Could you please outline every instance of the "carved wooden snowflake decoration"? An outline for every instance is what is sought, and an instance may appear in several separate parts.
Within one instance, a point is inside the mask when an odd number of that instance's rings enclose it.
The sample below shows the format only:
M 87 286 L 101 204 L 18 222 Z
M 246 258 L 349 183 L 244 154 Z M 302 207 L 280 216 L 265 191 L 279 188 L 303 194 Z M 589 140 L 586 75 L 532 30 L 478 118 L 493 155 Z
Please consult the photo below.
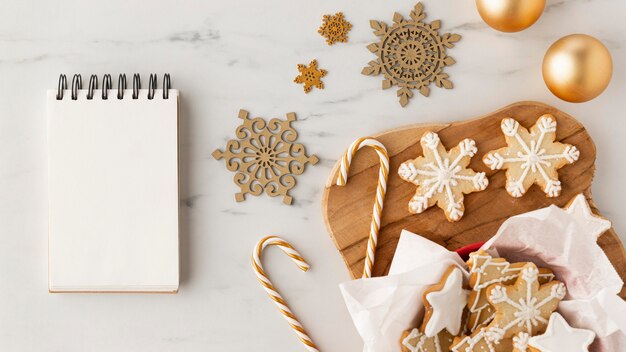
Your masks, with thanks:
M 322 26 L 318 30 L 319 34 L 326 38 L 327 45 L 332 45 L 337 42 L 341 42 L 345 43 L 348 38 L 348 32 L 352 29 L 352 24 L 345 20 L 343 13 L 339 12 L 334 15 L 323 15 L 323 22 Z
M 295 83 L 304 84 L 304 92 L 306 93 L 310 92 L 313 86 L 321 89 L 325 88 L 321 78 L 327 75 L 327 71 L 322 69 L 318 69 L 318 64 L 317 60 L 312 60 L 308 66 L 302 64 L 298 64 L 298 70 L 300 73 L 294 80 Z
M 558 177 L 557 170 L 567 164 L 574 163 L 580 157 L 580 152 L 575 146 L 561 143 L 555 141 L 556 137 L 557 122 L 552 115 L 547 114 L 540 117 L 534 126 L 529 131 L 520 125 L 516 120 L 509 118 L 502 120 L 501 127 L 508 146 L 488 153 L 483 158 L 484 163 L 493 170 L 507 169 L 506 178 L 507 176 L 506 189 L 512 197 L 522 197 L 533 184 L 539 185 L 548 197 L 556 197 L 560 195 L 562 187 Z
M 295 175 L 303 174 L 307 163 L 316 164 L 319 160 L 315 155 L 307 156 L 305 147 L 301 144 L 295 142 L 298 136 L 297 132 L 290 124 L 297 119 L 295 113 L 287 113 L 287 120 L 273 119 L 268 122 L 261 118 L 249 118 L 247 110 L 240 110 L 238 118 L 243 119 L 243 123 L 236 129 L 236 139 L 229 140 L 224 151 L 217 149 L 212 154 L 215 159 L 225 159 L 228 170 L 235 172 L 234 181 L 240 189 L 235 198 L 239 202 L 244 201 L 247 193 L 258 197 L 264 192 L 271 197 L 282 196 L 284 204 L 291 204 L 293 198 L 287 193 L 296 185 Z
M 377 55 L 377 61 L 371 61 L 361 72 L 366 75 L 378 75 L 382 73 L 385 78 L 382 83 L 382 89 L 388 89 L 395 85 L 399 88 L 397 92 L 401 106 L 406 106 L 413 94 L 412 90 L 416 89 L 424 96 L 428 96 L 430 92 L 430 84 L 434 82 L 436 86 L 451 89 L 453 85 L 447 74 L 443 72 L 444 68 L 455 63 L 454 59 L 446 54 L 446 49 L 453 47 L 455 42 L 461 39 L 461 35 L 448 33 L 442 36 L 437 32 L 441 25 L 441 20 L 434 21 L 429 24 L 422 21 L 426 16 L 423 10 L 423 5 L 419 2 L 410 14 L 410 19 L 406 19 L 399 13 L 394 14 L 392 27 L 388 27 L 385 23 L 372 20 L 370 24 L 376 36 L 381 37 L 379 42 L 370 44 L 367 48 L 373 53 Z
M 472 157 L 476 154 L 477 148 L 474 141 L 470 139 L 465 139 L 457 146 L 448 152 L 442 144 L 438 135 L 432 132 L 426 132 L 422 137 L 420 142 L 425 156 L 403 162 L 398 171 L 401 178 L 418 186 L 416 193 L 409 203 L 409 212 L 414 213 L 421 213 L 430 207 L 436 204 L 444 211 L 449 221 L 459 221 L 464 213 L 463 195 L 484 190 L 489 183 L 484 172 L 477 173 L 468 167 Z
M 557 308 L 561 300 L 565 297 L 567 290 L 563 283 L 555 281 L 542 285 L 539 282 L 539 271 L 534 263 L 528 263 L 524 267 L 514 285 L 508 286 L 497 284 L 490 286 L 487 291 L 489 303 L 494 307 L 496 314 L 494 320 L 488 325 L 485 333 L 488 340 L 497 343 L 503 339 L 510 339 L 522 332 L 526 332 L 532 336 L 545 331 L 550 316 Z

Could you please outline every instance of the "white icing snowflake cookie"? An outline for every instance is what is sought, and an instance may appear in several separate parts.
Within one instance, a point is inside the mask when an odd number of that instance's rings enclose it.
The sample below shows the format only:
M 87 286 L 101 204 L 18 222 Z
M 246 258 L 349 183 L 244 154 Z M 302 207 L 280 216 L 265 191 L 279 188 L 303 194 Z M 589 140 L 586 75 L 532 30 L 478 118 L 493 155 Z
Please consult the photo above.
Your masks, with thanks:
M 514 337 L 512 341 L 513 345 L 513 351 L 511 352 L 530 352 L 528 344 L 531 335 L 525 332 L 520 332 Z
M 440 283 L 432 286 L 424 292 L 424 296 L 425 314 L 422 325 L 422 330 L 426 336 L 431 337 L 436 335 L 444 329 L 448 331 L 454 335 L 458 335 L 461 331 L 462 320 L 464 311 L 466 306 L 469 292 L 463 288 L 463 273 L 457 266 L 451 266 L 444 275 Z
M 558 313 L 553 313 L 550 318 L 546 332 L 542 335 L 531 337 L 528 341 L 528 346 L 541 352 L 558 352 L 562 351 L 575 352 L 588 352 L 591 345 L 595 338 L 595 334 L 592 330 L 572 328 L 562 316 Z
M 415 194 L 409 203 L 409 211 L 416 214 L 424 212 L 428 208 L 436 204 L 444 211 L 448 221 L 459 221 L 464 213 L 463 195 L 484 190 L 488 184 L 488 180 L 484 172 L 476 172 L 468 167 L 472 157 L 478 152 L 475 142 L 470 139 L 464 139 L 460 144 L 447 152 L 436 132 L 427 132 L 420 138 L 424 156 L 404 162 L 399 168 L 398 173 L 401 178 L 418 186 Z
M 556 133 L 557 123 L 553 115 L 545 114 L 539 118 L 535 125 L 529 131 L 512 118 L 502 119 L 501 128 L 505 136 L 507 147 L 492 151 L 483 157 L 483 162 L 493 170 L 506 169 L 506 190 L 513 197 L 522 197 L 533 184 L 539 185 L 548 197 L 558 197 L 561 191 L 561 183 L 558 178 L 557 170 L 566 165 L 576 162 L 581 154 L 575 146 L 556 142 Z
M 469 316 L 467 325 L 469 332 L 474 332 L 492 321 L 495 315 L 495 309 L 488 303 L 486 291 L 489 286 L 497 283 L 505 285 L 511 285 L 515 283 L 522 269 L 529 262 L 514 263 L 510 263 L 503 258 L 495 258 L 482 250 L 470 254 L 470 258 L 466 263 L 469 269 L 470 276 L 469 283 L 471 290 L 468 301 Z M 552 281 L 555 277 L 550 269 L 539 268 L 539 283 L 542 284 Z
M 409 331 L 405 331 L 402 337 L 401 342 L 402 352 L 445 352 L 449 351 L 454 339 L 454 336 L 444 329 L 434 337 L 428 337 L 416 328 Z
M 494 284 L 487 289 L 487 296 L 489 303 L 495 308 L 495 317 L 485 330 L 486 338 L 495 343 L 505 339 L 510 339 L 522 332 L 525 332 L 532 336 L 543 333 L 548 325 L 548 318 L 557 308 L 559 303 L 566 296 L 566 288 L 564 284 L 556 280 L 543 285 L 539 284 L 539 271 L 534 263 L 528 263 L 522 269 L 514 285 L 507 286 L 499 284 Z

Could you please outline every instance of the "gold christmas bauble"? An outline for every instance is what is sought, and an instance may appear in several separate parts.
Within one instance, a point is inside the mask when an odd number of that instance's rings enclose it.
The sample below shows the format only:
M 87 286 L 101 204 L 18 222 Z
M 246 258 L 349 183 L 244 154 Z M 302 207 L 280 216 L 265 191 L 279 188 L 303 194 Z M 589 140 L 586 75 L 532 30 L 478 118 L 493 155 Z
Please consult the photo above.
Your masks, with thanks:
M 537 21 L 543 12 L 545 5 L 545 0 L 476 0 L 476 5 L 479 13 L 483 20 L 490 26 L 498 31 L 507 32 L 517 32 L 525 29 L 529 27 Z
M 605 90 L 611 79 L 613 68 L 611 55 L 608 49 L 596 38 L 583 34 L 573 34 L 562 38 L 555 42 L 548 50 L 544 57 L 542 69 L 544 81 L 551 92 L 561 99 L 570 102 L 584 102 L 595 98 Z

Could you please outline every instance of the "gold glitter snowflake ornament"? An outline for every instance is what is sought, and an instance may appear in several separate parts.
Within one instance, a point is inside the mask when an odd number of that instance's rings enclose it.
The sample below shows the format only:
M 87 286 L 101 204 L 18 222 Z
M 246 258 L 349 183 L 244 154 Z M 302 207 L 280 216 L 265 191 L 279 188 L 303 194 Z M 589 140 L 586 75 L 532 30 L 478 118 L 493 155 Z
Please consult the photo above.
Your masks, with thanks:
M 334 15 L 323 15 L 323 22 L 322 26 L 318 29 L 318 33 L 325 37 L 328 45 L 332 45 L 337 42 L 341 42 L 345 43 L 348 38 L 348 32 L 352 29 L 352 24 L 345 20 L 343 13 L 339 12 Z
M 399 88 L 397 92 L 401 106 L 406 106 L 413 95 L 413 89 L 417 90 L 424 96 L 428 96 L 430 92 L 430 84 L 434 82 L 437 87 L 449 89 L 453 88 L 453 83 L 448 79 L 449 75 L 443 72 L 444 68 L 455 63 L 454 59 L 446 54 L 446 49 L 453 47 L 455 42 L 461 39 L 461 35 L 448 33 L 442 36 L 437 32 L 441 25 L 441 21 L 437 20 L 429 24 L 422 21 L 426 16 L 423 10 L 423 5 L 419 2 L 410 14 L 410 19 L 405 19 L 400 13 L 394 13 L 393 24 L 390 28 L 385 23 L 372 20 L 370 24 L 376 36 L 381 37 L 379 42 L 370 44 L 367 48 L 373 53 L 377 55 L 377 60 L 371 62 L 362 70 L 363 74 L 376 76 L 382 73 L 385 78 L 382 84 L 382 89 L 388 89 L 395 85 Z
M 302 64 L 298 64 L 298 71 L 301 73 L 294 80 L 295 83 L 304 84 L 304 93 L 309 93 L 314 86 L 320 89 L 324 89 L 324 85 L 320 78 L 324 77 L 327 73 L 327 71 L 322 69 L 318 69 L 318 64 L 317 60 L 312 60 L 308 66 Z
M 225 159 L 228 170 L 235 172 L 234 181 L 241 191 L 234 196 L 238 202 L 244 201 L 247 193 L 258 197 L 264 192 L 271 197 L 282 196 L 284 204 L 292 204 L 292 198 L 288 193 L 296 185 L 295 175 L 303 174 L 307 163 L 316 164 L 319 160 L 315 155 L 307 156 L 305 147 L 299 143 L 295 143 L 298 133 L 290 124 L 297 119 L 295 113 L 287 113 L 287 120 L 272 119 L 268 122 L 259 117 L 250 119 L 247 111 L 241 109 L 238 117 L 243 119 L 243 123 L 236 129 L 236 139 L 229 140 L 224 151 L 218 149 L 213 152 L 213 157 L 218 160 Z

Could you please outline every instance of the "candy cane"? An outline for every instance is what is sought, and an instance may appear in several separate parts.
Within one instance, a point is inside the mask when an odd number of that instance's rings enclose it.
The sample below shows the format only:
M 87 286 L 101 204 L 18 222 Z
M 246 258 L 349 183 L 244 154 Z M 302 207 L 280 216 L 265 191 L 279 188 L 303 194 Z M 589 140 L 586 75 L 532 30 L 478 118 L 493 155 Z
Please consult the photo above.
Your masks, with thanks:
M 383 144 L 372 138 L 368 137 L 358 139 L 351 144 L 341 160 L 340 173 L 337 179 L 337 186 L 344 186 L 347 182 L 348 172 L 352 159 L 358 150 L 365 146 L 373 148 L 379 156 L 380 164 L 379 175 L 375 201 L 373 208 L 373 212 L 363 274 L 363 278 L 371 278 L 374 263 L 382 212 L 388 177 L 389 165 L 389 157 L 386 149 Z
M 276 236 L 269 236 L 262 239 L 257 243 L 252 256 L 252 265 L 258 279 L 262 286 L 277 306 L 283 316 L 297 335 L 300 340 L 305 346 L 308 351 L 315 352 L 319 352 L 316 346 L 306 332 L 302 325 L 294 315 L 281 295 L 277 291 L 269 279 L 262 266 L 261 257 L 264 249 L 268 246 L 275 245 L 279 247 L 285 254 L 289 256 L 292 260 L 301 270 L 306 272 L 310 267 L 297 251 L 286 241 Z

